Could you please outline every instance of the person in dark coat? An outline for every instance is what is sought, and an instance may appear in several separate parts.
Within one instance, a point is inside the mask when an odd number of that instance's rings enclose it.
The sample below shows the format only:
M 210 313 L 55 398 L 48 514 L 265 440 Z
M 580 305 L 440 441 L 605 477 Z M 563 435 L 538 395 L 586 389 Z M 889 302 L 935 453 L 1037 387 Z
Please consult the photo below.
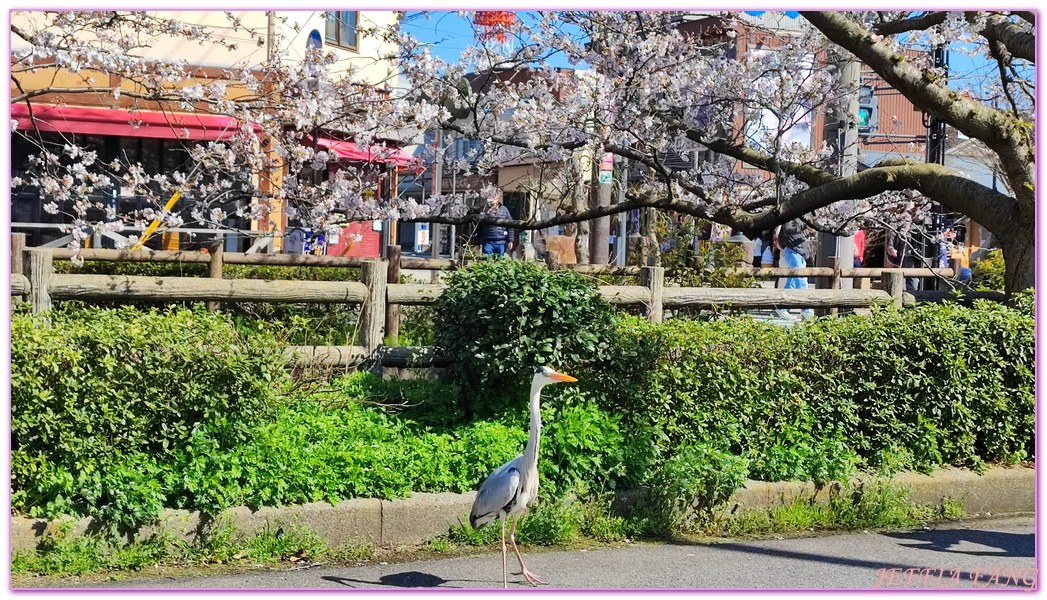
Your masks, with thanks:
M 910 237 L 907 233 L 891 232 L 887 238 L 885 248 L 888 268 L 916 268 L 917 262 L 913 250 L 910 246 Z M 911 292 L 919 290 L 920 284 L 920 279 L 916 277 L 905 277 L 905 290 Z
M 479 233 L 479 240 L 483 254 L 488 255 L 502 256 L 507 252 L 511 252 L 514 246 L 514 238 L 513 231 L 501 226 L 490 224 L 482 224 Z M 487 200 L 487 207 L 484 214 L 501 219 L 511 219 L 512 216 L 509 211 L 501 202 L 501 196 L 497 195 Z

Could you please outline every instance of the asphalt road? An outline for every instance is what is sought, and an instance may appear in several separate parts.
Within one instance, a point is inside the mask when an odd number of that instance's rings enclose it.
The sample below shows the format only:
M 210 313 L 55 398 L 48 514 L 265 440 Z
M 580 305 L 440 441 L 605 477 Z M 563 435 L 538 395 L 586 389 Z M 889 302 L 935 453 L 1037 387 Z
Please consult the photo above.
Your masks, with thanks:
M 529 568 L 551 583 L 550 588 L 622 588 L 627 589 L 688 588 L 723 589 L 868 588 L 1029 588 L 1037 585 L 1035 523 L 1031 515 L 954 523 L 931 530 L 884 532 L 860 532 L 802 538 L 704 544 L 627 545 L 617 548 L 584 551 L 546 552 L 524 555 Z M 501 555 L 487 551 L 476 556 L 350 567 L 324 566 L 306 569 L 180 579 L 138 579 L 69 587 L 214 589 L 361 588 L 501 588 Z M 527 587 L 521 575 L 509 575 L 509 588 Z M 510 573 L 518 569 L 510 549 Z

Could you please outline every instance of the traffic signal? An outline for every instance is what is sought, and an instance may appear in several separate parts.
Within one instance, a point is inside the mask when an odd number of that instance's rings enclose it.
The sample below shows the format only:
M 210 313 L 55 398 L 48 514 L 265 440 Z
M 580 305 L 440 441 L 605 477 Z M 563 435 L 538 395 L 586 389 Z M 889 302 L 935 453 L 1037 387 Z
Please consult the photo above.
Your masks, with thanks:
M 872 86 L 864 85 L 859 88 L 859 104 L 858 127 L 859 134 L 864 135 L 868 135 L 877 130 L 878 114 L 878 100 L 874 93 Z

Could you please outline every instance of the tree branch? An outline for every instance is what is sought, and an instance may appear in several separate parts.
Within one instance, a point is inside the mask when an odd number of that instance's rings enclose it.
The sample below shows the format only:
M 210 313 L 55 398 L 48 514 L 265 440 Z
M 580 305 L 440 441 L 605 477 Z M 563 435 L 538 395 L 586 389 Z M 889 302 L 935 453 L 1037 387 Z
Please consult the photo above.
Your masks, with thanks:
M 930 75 L 913 66 L 903 54 L 893 52 L 888 45 L 873 39 L 872 34 L 842 13 L 830 11 L 801 11 L 803 15 L 831 41 L 850 51 L 917 107 L 947 123 L 970 137 L 980 140 L 999 157 L 1010 188 L 1014 190 L 1024 218 L 1030 223 L 1035 219 L 1035 158 L 1030 130 L 1022 120 L 1007 112 L 987 107 L 982 103 L 967 98 L 943 85 Z
M 580 212 L 559 214 L 543 220 L 498 219 L 479 213 L 455 217 L 437 215 L 405 219 L 400 222 L 430 222 L 459 225 L 474 224 L 489 224 L 521 230 L 536 230 L 558 225 L 580 222 L 642 208 L 653 208 L 685 214 L 716 222 L 750 234 L 771 229 L 785 222 L 841 201 L 866 199 L 888 191 L 915 190 L 955 211 L 969 216 L 995 233 L 1017 225 L 1018 207 L 1014 199 L 955 173 L 946 167 L 931 163 L 900 164 L 887 163 L 848 177 L 836 178 L 825 184 L 797 193 L 780 203 L 759 203 L 745 207 L 731 206 L 712 208 L 703 204 L 680 201 L 669 196 L 639 195 L 628 193 L 625 202 L 609 206 L 591 208 Z
M 1025 21 L 1031 25 L 1035 27 L 1035 13 L 1032 11 L 1013 11 L 1012 13 Z
M 981 30 L 979 34 L 989 40 L 995 40 L 1003 43 L 1014 56 L 1035 63 L 1035 35 L 1027 32 L 1012 23 L 1003 21 L 992 24 Z M 908 32 L 926 30 L 944 23 L 948 13 L 944 11 L 935 11 L 922 14 L 916 17 L 878 23 L 871 26 L 874 32 L 881 35 L 894 35 Z M 968 11 L 964 14 L 967 21 L 973 24 L 978 18 L 978 11 Z M 1017 15 L 1031 24 L 1034 22 L 1022 15 Z
M 425 216 L 408 219 L 400 219 L 402 223 L 425 222 L 459 225 L 473 224 L 488 224 L 520 230 L 536 230 L 554 226 L 581 222 L 642 208 L 654 208 L 687 214 L 706 219 L 712 219 L 713 215 L 708 209 L 700 205 L 684 202 L 668 197 L 639 196 L 629 193 L 625 202 L 614 205 L 590 208 L 583 211 L 559 214 L 547 219 L 537 220 L 500 219 L 479 213 L 457 217 L 439 216 Z
M 922 14 L 916 17 L 877 23 L 872 26 L 872 30 L 876 33 L 882 35 L 893 35 L 908 32 L 927 29 L 944 23 L 947 15 L 946 11 L 936 11 Z
M 1013 23 L 1005 22 L 997 22 L 988 26 L 979 33 L 990 41 L 997 41 L 1003 44 L 1014 57 L 1020 58 L 1035 64 L 1036 46 L 1035 35 L 1025 31 Z M 974 18 L 968 15 L 968 20 Z

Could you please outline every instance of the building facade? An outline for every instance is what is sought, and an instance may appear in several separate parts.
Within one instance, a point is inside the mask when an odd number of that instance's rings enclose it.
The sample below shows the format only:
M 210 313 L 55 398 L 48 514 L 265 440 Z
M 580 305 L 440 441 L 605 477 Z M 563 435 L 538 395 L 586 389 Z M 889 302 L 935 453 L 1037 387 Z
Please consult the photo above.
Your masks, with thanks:
M 31 156 L 47 145 L 58 147 L 71 142 L 95 151 L 105 164 L 118 158 L 128 165 L 138 164 L 148 174 L 159 174 L 192 168 L 191 150 L 194 145 L 223 140 L 237 132 L 235 119 L 166 101 L 160 102 L 133 95 L 144 88 L 131 77 L 120 77 L 88 63 L 77 69 L 55 68 L 52 60 L 39 60 L 27 68 L 12 69 L 11 156 L 12 175 L 17 177 Z M 171 19 L 211 36 L 206 43 L 194 43 L 181 36 L 158 34 L 137 41 L 135 55 L 158 64 L 183 64 L 191 67 L 194 79 L 176 85 L 202 85 L 233 80 L 229 75 L 246 69 L 264 86 L 266 76 L 261 67 L 270 59 L 292 64 L 303 60 L 311 47 L 335 52 L 334 75 L 354 69 L 354 80 L 393 94 L 400 85 L 395 63 L 382 58 L 392 50 L 384 40 L 367 32 L 394 24 L 400 15 L 394 11 L 259 11 L 158 11 L 147 15 L 162 19 Z M 336 131 L 320 131 L 316 137 L 302 140 L 339 156 L 313 177 L 327 177 L 345 165 L 369 166 L 379 194 L 393 188 L 397 170 L 411 159 L 400 151 L 376 156 Z M 28 246 L 62 246 L 71 239 L 60 226 L 71 220 L 66 210 L 53 215 L 44 210 L 45 196 L 35 189 L 16 187 L 12 194 L 12 230 L 26 232 Z M 223 221 L 227 251 L 281 251 L 289 223 L 282 205 L 274 204 L 267 222 L 233 214 Z M 156 249 L 194 249 L 206 245 L 217 232 L 186 217 L 184 225 L 151 238 L 145 246 Z M 116 207 L 122 213 L 156 205 L 156 197 L 118 186 L 88 199 L 102 206 L 92 216 L 100 218 L 107 207 Z M 50 16 L 35 11 L 13 11 L 11 31 L 39 31 Z M 113 248 L 137 231 L 131 226 L 126 233 L 96 232 L 85 244 Z M 11 40 L 12 64 L 33 46 L 13 32 Z M 223 93 L 232 102 L 248 100 L 253 91 L 229 84 Z M 252 183 L 273 193 L 282 181 L 282 174 Z M 172 208 L 191 214 L 192 193 L 185 194 Z M 378 233 L 353 231 L 336 250 L 352 255 L 354 250 L 345 248 L 345 240 Z M 358 248 L 377 247 L 369 240 Z

